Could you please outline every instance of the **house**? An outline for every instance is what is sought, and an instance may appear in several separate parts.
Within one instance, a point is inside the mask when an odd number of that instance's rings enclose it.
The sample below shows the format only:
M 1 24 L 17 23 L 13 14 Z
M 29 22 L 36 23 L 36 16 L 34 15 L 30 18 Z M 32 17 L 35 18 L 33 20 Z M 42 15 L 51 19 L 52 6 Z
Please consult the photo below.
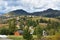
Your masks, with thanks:
M 17 36 L 23 35 L 23 30 L 16 30 L 18 31 L 14 32 L 14 35 Z

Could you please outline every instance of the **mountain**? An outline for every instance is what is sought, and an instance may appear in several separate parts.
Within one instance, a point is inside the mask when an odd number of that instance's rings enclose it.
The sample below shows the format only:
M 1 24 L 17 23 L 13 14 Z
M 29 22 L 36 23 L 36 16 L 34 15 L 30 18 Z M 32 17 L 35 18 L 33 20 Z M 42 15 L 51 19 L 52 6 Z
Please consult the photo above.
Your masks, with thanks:
M 14 15 L 15 16 L 26 15 L 30 15 L 41 16 L 52 17 L 56 17 L 60 16 L 60 10 L 58 10 L 48 9 L 43 11 L 37 12 L 29 13 L 21 9 L 19 10 L 15 10 L 8 13 L 7 14 L 11 16 Z M 6 14 L 5 13 L 5 15 L 6 15 Z
M 15 10 L 8 13 L 8 14 L 13 15 L 19 16 L 20 15 L 29 15 L 29 13 L 21 9 L 19 10 Z
M 38 16 L 42 16 L 51 17 L 55 17 L 60 16 L 60 11 L 58 10 L 48 9 L 46 10 L 45 10 L 41 12 L 34 12 L 33 14 L 37 15 Z

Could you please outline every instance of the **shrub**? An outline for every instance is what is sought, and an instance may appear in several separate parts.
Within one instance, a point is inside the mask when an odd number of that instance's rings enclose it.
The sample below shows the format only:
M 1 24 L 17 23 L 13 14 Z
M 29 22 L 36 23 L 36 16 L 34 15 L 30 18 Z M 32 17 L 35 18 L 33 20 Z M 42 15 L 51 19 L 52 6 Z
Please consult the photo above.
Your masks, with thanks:
M 0 28 L 0 34 L 4 35 L 8 35 L 9 32 L 7 28 Z
M 23 38 L 27 40 L 32 40 L 32 36 L 33 37 L 30 33 L 28 26 L 25 30 L 24 28 Z

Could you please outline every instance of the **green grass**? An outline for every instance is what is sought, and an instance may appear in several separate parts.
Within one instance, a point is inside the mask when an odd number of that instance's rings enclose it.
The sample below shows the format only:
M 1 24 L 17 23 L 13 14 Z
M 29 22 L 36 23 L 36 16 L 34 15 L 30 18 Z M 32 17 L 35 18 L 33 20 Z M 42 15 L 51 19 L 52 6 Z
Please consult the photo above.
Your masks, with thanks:
M 13 40 L 24 40 L 23 37 L 24 36 L 17 36 L 11 35 L 7 38 L 9 38 Z
M 45 38 L 47 40 L 60 40 L 60 33 L 59 35 L 55 35 L 43 37 L 41 38 Z M 9 35 L 8 39 L 9 38 L 13 40 L 24 40 L 23 37 L 24 36 L 19 36 Z M 35 35 L 33 35 L 33 38 L 36 40 L 37 38 L 37 36 Z
M 10 35 L 7 37 L 13 40 L 24 40 L 23 37 L 24 36 L 18 36 Z M 37 38 L 37 36 L 33 35 L 33 38 Z

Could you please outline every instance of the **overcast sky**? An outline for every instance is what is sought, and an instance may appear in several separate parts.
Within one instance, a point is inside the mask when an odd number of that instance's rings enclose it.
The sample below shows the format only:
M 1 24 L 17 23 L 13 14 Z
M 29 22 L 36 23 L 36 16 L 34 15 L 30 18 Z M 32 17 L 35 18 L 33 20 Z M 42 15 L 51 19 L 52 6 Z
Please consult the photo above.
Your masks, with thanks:
M 0 12 L 4 13 L 15 10 L 20 9 L 26 10 L 27 12 L 31 12 L 42 11 L 47 9 L 50 8 L 58 10 L 60 10 L 60 0 L 0 0 Z

